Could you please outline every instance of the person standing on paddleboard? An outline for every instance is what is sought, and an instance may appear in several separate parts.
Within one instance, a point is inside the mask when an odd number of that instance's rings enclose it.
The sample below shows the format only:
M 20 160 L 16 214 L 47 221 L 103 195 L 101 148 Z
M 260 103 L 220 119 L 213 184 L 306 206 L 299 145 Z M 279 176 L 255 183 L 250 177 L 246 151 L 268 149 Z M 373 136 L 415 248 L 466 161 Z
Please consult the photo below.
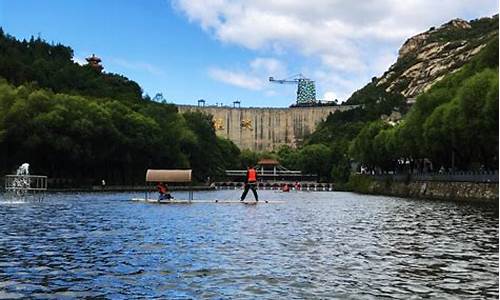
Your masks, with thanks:
M 240 201 L 242 201 L 245 199 L 249 189 L 251 189 L 254 195 L 256 201 L 258 202 L 258 195 L 256 190 L 257 176 L 257 172 L 251 164 L 247 169 L 243 194 L 242 195 Z

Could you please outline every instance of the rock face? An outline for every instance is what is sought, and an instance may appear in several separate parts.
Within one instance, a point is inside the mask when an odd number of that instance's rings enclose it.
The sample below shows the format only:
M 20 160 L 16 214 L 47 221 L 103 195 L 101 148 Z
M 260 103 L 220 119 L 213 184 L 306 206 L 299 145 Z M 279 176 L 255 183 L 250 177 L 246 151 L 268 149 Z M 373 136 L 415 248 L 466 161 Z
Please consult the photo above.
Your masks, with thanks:
M 424 44 L 429 35 L 429 33 L 421 33 L 407 40 L 400 49 L 399 52 L 399 57 L 397 58 L 401 58 L 410 53 L 417 50 L 419 48 Z
M 400 49 L 398 59 L 381 77 L 376 79 L 376 85 L 384 88 L 386 92 L 393 92 L 400 93 L 407 98 L 413 98 L 427 90 L 436 82 L 442 79 L 445 75 L 456 71 L 482 49 L 493 36 L 498 34 L 498 14 L 490 18 L 484 18 L 468 22 L 460 19 L 455 19 L 437 28 L 432 28 L 425 32 L 409 38 Z

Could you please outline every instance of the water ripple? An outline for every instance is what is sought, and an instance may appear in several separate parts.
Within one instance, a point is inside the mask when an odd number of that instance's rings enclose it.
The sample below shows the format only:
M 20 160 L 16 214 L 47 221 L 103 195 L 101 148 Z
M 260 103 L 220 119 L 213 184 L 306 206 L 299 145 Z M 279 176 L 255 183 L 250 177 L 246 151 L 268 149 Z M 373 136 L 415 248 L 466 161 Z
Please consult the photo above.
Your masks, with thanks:
M 18 299 L 25 298 L 67 299 L 82 298 L 137 299 L 143 298 L 207 299 L 305 299 L 342 298 L 352 299 L 467 298 L 475 299 L 498 298 L 498 208 L 447 202 L 420 201 L 342 193 L 276 193 L 261 190 L 261 199 L 286 200 L 286 204 L 250 206 L 203 204 L 173 206 L 130 203 L 131 194 L 49 194 L 43 202 L 20 203 L 0 201 L 0 298 Z M 240 191 L 221 191 L 195 194 L 198 199 L 235 200 Z

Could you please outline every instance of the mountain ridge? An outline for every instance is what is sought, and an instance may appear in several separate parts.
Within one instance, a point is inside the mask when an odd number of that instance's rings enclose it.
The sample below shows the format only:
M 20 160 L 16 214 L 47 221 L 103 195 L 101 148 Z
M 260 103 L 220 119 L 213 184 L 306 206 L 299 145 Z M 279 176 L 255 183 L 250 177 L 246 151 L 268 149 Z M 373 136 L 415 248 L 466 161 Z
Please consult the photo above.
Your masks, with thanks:
M 387 94 L 399 94 L 408 99 L 415 98 L 420 94 L 426 91 L 447 74 L 455 72 L 481 51 L 491 39 L 498 35 L 498 15 L 467 21 L 460 19 L 453 19 L 437 28 L 433 27 L 406 40 L 398 51 L 399 55 L 395 63 L 379 77 L 374 77 L 372 81 L 356 92 L 347 100 L 347 104 L 358 104 L 364 102 L 359 96 L 365 94 L 362 89 L 373 88 L 382 89 Z

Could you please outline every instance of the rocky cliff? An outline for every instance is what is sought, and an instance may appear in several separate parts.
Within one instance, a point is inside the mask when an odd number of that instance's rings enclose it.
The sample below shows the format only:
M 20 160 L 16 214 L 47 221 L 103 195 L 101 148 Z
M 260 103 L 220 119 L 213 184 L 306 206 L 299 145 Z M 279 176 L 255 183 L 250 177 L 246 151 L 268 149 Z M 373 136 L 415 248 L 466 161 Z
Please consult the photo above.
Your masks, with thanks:
M 484 18 L 468 22 L 460 19 L 455 19 L 437 28 L 432 28 L 407 40 L 400 49 L 397 61 L 377 80 L 377 86 L 383 86 L 387 92 L 398 92 L 407 98 L 412 98 L 425 91 L 447 74 L 455 71 L 468 61 L 483 48 L 493 35 L 498 34 L 498 15 L 491 18 Z
M 407 99 L 414 98 L 431 87 L 435 83 L 446 75 L 456 71 L 482 49 L 494 36 L 498 35 L 498 14 L 490 18 L 483 18 L 470 21 L 455 19 L 437 28 L 432 27 L 427 31 L 419 34 L 408 39 L 400 49 L 397 61 L 379 78 L 374 78 L 368 86 L 374 86 L 378 89 L 383 89 L 386 93 L 401 94 Z M 366 87 L 351 96 L 348 102 L 352 104 L 364 101 L 358 97 L 363 94 Z

